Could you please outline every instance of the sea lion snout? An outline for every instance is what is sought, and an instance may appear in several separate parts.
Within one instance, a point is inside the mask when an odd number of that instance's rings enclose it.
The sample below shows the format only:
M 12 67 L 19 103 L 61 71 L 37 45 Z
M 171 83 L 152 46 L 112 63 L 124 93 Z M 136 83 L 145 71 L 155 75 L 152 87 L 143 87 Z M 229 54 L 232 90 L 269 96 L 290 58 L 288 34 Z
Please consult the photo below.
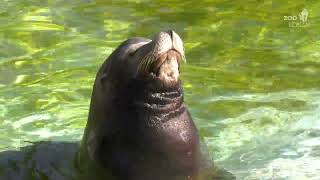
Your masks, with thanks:
M 144 45 L 141 49 L 148 49 L 147 53 L 142 58 L 139 65 L 138 70 L 143 76 L 151 76 L 155 79 L 162 82 L 163 85 L 169 87 L 175 85 L 179 80 L 179 67 L 182 60 L 184 60 L 184 54 L 183 43 L 180 37 L 173 31 L 169 30 L 170 31 L 164 31 L 159 33 L 148 43 Z
M 174 30 L 170 30 L 168 31 L 164 31 L 157 34 L 153 39 L 154 47 L 154 51 L 157 52 L 158 55 L 160 55 L 169 51 L 170 50 L 174 50 L 178 52 L 181 56 L 184 56 L 184 52 L 183 43 L 181 39 L 178 34 L 173 31 Z

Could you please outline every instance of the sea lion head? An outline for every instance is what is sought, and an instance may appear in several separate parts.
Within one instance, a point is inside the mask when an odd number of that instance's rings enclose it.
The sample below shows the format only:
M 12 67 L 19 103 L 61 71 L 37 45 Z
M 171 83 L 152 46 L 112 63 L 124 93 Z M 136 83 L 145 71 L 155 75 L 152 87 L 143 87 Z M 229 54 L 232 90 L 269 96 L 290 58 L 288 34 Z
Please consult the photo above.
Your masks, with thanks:
M 187 171 L 190 169 L 195 169 L 198 150 L 198 136 L 197 131 L 187 110 L 183 103 L 183 94 L 180 80 L 179 79 L 179 68 L 181 63 L 184 59 L 184 51 L 182 39 L 172 30 L 158 33 L 153 39 L 141 38 L 133 38 L 126 40 L 118 47 L 113 52 L 104 63 L 97 74 L 93 89 L 88 120 L 81 146 L 80 155 L 80 164 L 90 166 L 90 162 L 104 168 L 111 169 L 119 174 L 124 174 L 129 167 L 130 162 L 136 162 L 135 158 L 140 158 L 139 162 L 144 166 L 148 166 L 148 161 L 152 165 L 152 161 L 141 160 L 146 153 L 153 159 L 157 158 L 157 151 L 161 151 L 169 160 L 174 169 L 183 169 Z M 146 152 L 145 154 L 138 150 L 140 145 Z M 153 170 L 156 170 L 158 165 L 155 165 Z M 164 169 L 168 168 L 163 165 L 160 166 Z M 135 151 L 138 155 L 133 155 Z
M 103 82 L 104 78 L 112 79 L 113 81 L 120 80 L 122 85 L 132 83 L 133 81 L 142 83 L 154 88 L 163 89 L 169 89 L 179 85 L 179 69 L 181 62 L 185 59 L 184 52 L 183 43 L 180 37 L 173 31 L 169 30 L 164 32 L 159 33 L 151 39 L 141 38 L 132 38 L 125 41 L 116 49 L 108 59 L 108 65 L 102 68 L 104 74 L 101 79 Z

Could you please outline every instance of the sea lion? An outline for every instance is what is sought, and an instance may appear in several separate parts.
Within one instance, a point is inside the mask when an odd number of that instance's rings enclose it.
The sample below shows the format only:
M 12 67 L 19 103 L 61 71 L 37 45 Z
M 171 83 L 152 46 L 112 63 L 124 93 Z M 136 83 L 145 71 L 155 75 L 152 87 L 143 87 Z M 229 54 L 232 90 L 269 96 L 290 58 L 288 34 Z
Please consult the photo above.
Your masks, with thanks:
M 205 174 L 211 174 L 213 180 L 215 175 L 211 172 L 213 164 L 201 151 L 199 135 L 195 125 L 184 103 L 182 85 L 179 79 L 179 67 L 185 56 L 182 40 L 173 30 L 158 33 L 153 39 L 139 38 L 134 38 L 124 41 L 109 57 L 102 65 L 96 76 L 93 89 L 88 120 L 81 145 L 78 162 L 79 166 L 85 177 L 91 177 L 93 170 L 97 176 L 120 180 L 167 180 L 208 179 Z
M 179 79 L 179 67 L 184 58 L 183 42 L 174 31 L 159 32 L 153 39 L 139 38 L 132 38 L 125 41 L 117 48 L 113 52 L 102 65 L 98 72 L 94 83 L 88 119 L 80 146 L 78 142 L 38 142 L 22 148 L 18 151 L 8 151 L 0 153 L 0 179 L 17 180 L 41 180 L 45 179 L 54 180 L 182 180 L 223 180 L 236 179 L 232 174 L 222 169 L 216 168 L 204 149 L 205 145 L 201 141 L 195 125 L 184 103 L 182 83 Z

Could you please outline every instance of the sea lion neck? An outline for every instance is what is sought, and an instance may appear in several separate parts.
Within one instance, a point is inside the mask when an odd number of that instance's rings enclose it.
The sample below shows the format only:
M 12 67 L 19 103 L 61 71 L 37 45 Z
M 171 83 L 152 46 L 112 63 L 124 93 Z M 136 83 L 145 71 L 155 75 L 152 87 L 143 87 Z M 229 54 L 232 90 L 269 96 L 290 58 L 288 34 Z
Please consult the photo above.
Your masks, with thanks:
M 140 118 L 147 121 L 151 119 L 155 120 L 160 118 L 162 122 L 172 119 L 179 115 L 185 111 L 185 107 L 183 103 L 184 100 L 182 87 L 180 85 L 175 88 L 165 90 L 161 89 L 147 87 L 133 99 L 133 103 L 132 104 L 137 111 L 140 112 Z M 150 118 L 143 117 L 147 116 Z

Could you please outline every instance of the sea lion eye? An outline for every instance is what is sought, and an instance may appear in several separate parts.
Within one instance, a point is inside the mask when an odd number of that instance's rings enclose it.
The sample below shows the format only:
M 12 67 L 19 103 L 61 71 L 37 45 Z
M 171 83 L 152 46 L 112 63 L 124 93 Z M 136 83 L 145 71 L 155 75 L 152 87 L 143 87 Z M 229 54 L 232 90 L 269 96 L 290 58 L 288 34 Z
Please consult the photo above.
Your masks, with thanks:
M 129 44 L 128 50 L 129 48 L 128 52 L 128 56 L 134 56 L 136 53 L 141 47 L 149 42 L 151 41 L 149 41 L 145 42 L 145 41 L 141 42 L 134 43 L 130 45 Z
M 129 51 L 129 56 L 134 56 L 135 54 L 138 50 L 138 49 L 139 48 L 135 49 L 130 52 Z

